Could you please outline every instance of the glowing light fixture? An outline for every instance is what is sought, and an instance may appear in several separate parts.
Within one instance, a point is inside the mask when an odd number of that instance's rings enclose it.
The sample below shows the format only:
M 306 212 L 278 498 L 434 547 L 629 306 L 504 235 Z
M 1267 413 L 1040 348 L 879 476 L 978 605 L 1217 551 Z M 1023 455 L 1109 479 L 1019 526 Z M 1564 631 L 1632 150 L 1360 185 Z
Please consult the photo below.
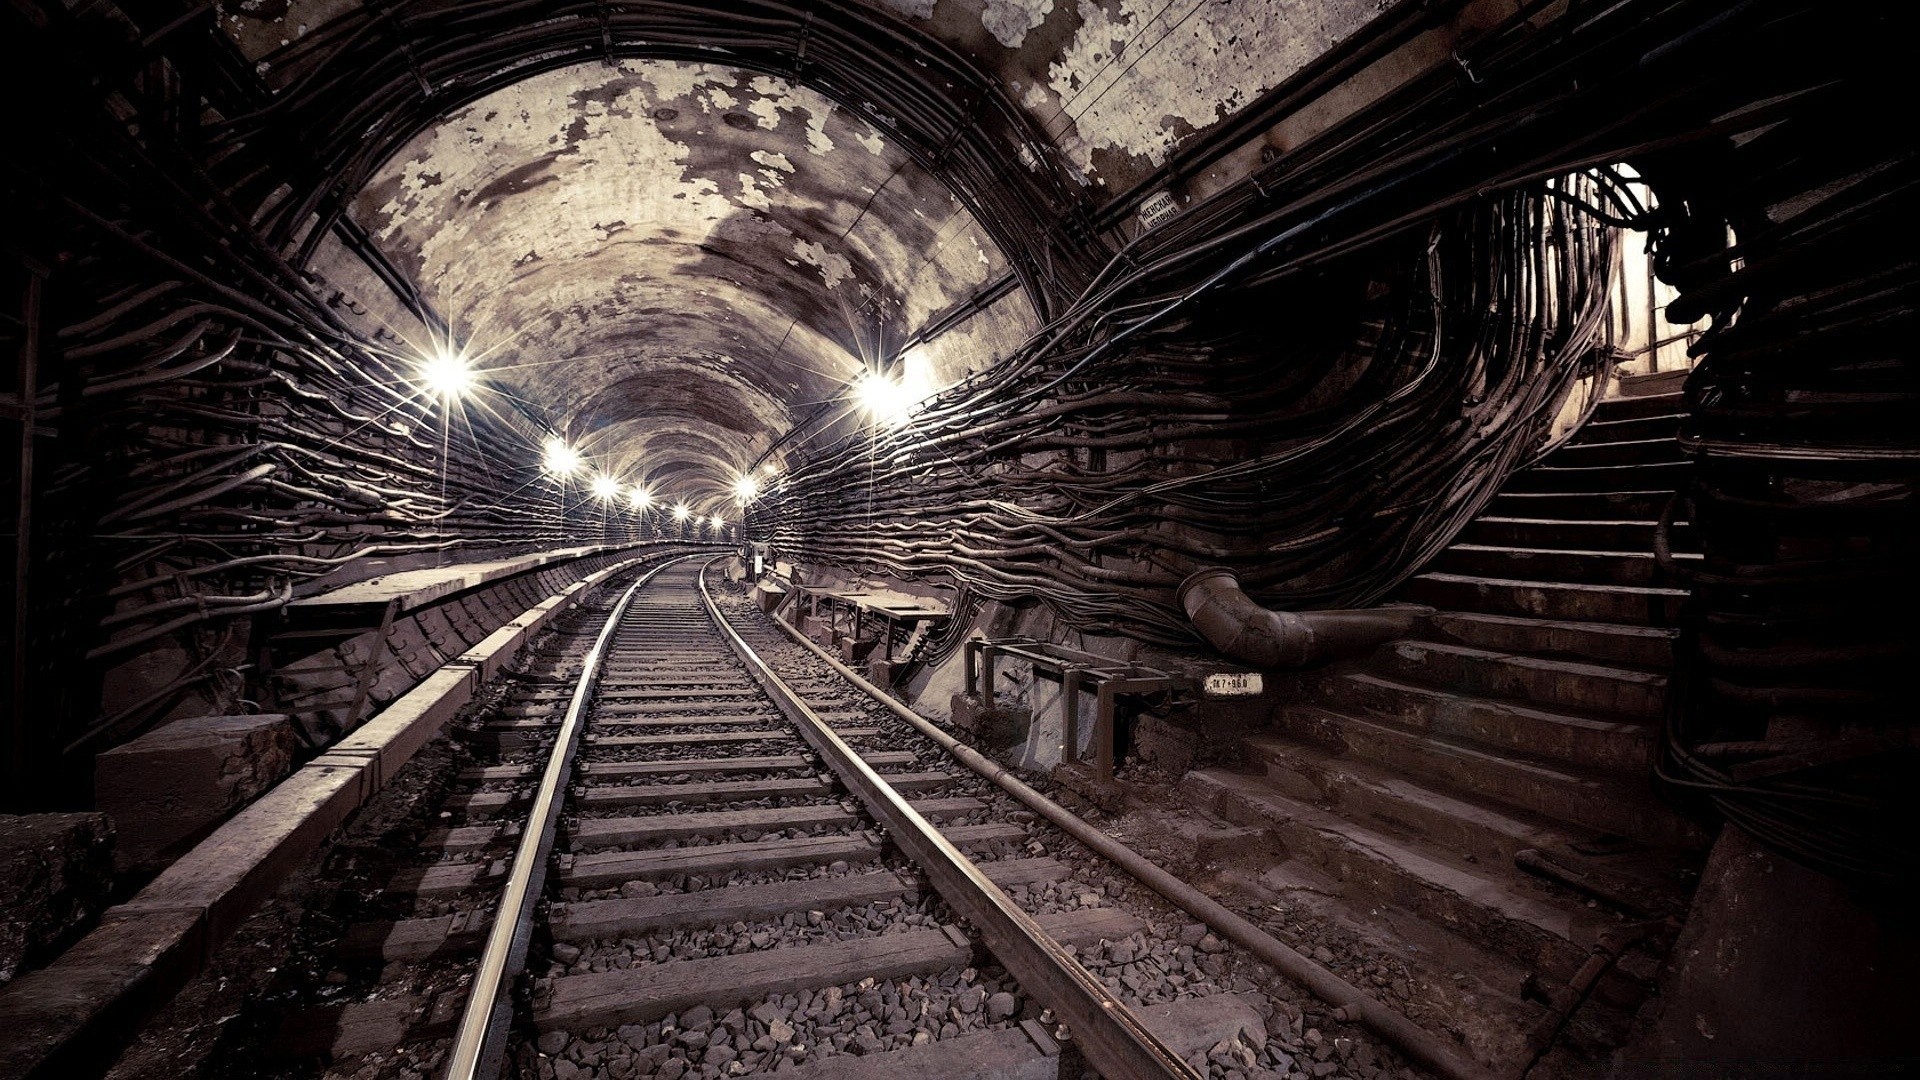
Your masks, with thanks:
M 758 496 L 760 492 L 760 486 L 758 480 L 750 474 L 744 474 L 733 483 L 733 492 L 736 502 L 744 506 Z
M 543 453 L 542 466 L 547 472 L 557 476 L 570 476 L 579 469 L 582 461 L 578 452 L 563 441 L 556 437 L 548 439 L 544 446 Z
M 719 515 L 713 515 L 708 520 L 710 525 L 715 529 L 723 528 L 725 524 L 724 520 Z
M 899 382 L 885 375 L 870 371 L 861 376 L 854 388 L 857 401 L 873 420 L 888 426 L 896 426 L 906 420 L 908 411 L 913 402 L 905 398 L 903 387 Z
M 629 503 L 632 508 L 643 511 L 652 505 L 652 497 L 649 491 L 641 485 L 635 484 L 629 493 Z
M 672 509 L 673 520 L 677 522 L 685 522 L 691 514 L 690 508 L 684 503 L 677 503 Z
M 617 497 L 621 488 L 620 483 L 614 478 L 605 474 L 597 474 L 591 482 L 591 491 L 597 497 L 603 500 L 611 500 Z
M 449 402 L 458 399 L 475 386 L 475 373 L 466 357 L 455 351 L 443 349 L 423 361 L 418 368 L 419 381 L 430 394 Z

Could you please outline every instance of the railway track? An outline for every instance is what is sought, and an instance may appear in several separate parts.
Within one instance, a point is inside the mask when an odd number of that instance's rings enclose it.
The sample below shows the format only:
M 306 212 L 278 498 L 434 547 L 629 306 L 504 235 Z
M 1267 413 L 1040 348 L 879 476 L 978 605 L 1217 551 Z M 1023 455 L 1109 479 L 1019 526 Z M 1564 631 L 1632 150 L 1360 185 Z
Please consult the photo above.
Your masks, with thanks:
M 272 1050 L 233 1057 L 203 1076 L 304 1075 L 295 1058 L 330 1078 L 709 1078 L 776 1072 L 801 1078 L 1081 1077 L 1290 1076 L 1290 1046 L 1309 1068 L 1300 1008 L 1258 992 L 1218 938 L 1137 888 L 785 636 L 738 592 L 709 587 L 704 555 L 661 564 L 577 605 L 459 728 L 466 752 L 407 810 L 431 829 L 375 831 L 332 861 L 349 877 L 380 865 L 340 916 L 319 966 L 288 974 L 302 1004 L 260 1036 Z

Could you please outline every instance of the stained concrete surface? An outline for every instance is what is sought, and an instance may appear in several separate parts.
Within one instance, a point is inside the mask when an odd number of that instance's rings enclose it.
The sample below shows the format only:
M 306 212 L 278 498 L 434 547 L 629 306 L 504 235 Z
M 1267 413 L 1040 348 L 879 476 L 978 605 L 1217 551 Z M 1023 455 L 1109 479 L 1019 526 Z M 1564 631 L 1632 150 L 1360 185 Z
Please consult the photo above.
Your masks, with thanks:
M 174 721 L 97 756 L 95 766 L 97 806 L 114 820 L 120 835 L 115 860 L 123 871 L 162 867 L 244 804 L 291 771 L 300 745 L 289 716 L 277 714 L 249 715 L 196 717 Z
M 114 833 L 112 820 L 100 813 L 53 813 L 0 816 L 0 986 L 40 961 L 95 918 L 106 903 L 112 885 Z

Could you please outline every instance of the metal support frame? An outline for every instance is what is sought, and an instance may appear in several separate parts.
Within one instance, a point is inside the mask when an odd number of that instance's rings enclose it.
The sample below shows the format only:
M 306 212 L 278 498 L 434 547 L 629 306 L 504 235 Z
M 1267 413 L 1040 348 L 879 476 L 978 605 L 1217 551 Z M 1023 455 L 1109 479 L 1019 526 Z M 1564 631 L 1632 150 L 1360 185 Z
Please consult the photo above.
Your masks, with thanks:
M 963 668 L 965 693 L 979 696 L 991 707 L 995 693 L 995 659 L 1001 655 L 1028 662 L 1037 669 L 1055 672 L 1061 679 L 1062 763 L 1079 762 L 1078 735 L 1078 703 L 1083 684 L 1092 683 L 1096 699 L 1092 770 L 1097 780 L 1108 781 L 1113 778 L 1116 735 L 1115 712 L 1117 695 L 1193 690 L 1194 682 L 1188 677 L 1132 663 L 1112 660 L 1085 651 L 1029 638 L 973 639 L 965 643 Z
M 874 616 L 880 624 L 879 646 L 884 662 L 893 662 L 893 635 L 898 625 L 905 620 L 917 623 L 950 618 L 950 614 L 929 610 L 889 608 L 883 605 L 864 603 L 852 596 L 842 595 L 819 586 L 794 585 L 794 589 L 808 597 L 808 615 L 818 619 L 824 599 L 830 627 L 838 629 L 841 617 L 837 605 L 843 605 L 851 614 L 851 637 L 859 641 L 867 616 Z

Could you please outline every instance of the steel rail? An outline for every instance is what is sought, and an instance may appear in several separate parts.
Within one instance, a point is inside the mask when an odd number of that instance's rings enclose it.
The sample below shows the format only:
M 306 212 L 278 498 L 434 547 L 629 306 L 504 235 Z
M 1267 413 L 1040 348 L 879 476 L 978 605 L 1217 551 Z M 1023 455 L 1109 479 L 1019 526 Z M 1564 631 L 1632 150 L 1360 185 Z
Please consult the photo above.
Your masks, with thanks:
M 1367 1027 L 1417 1064 L 1444 1080 L 1494 1080 L 1495 1073 L 1476 1061 L 1470 1060 L 1406 1017 L 1289 946 L 1033 788 L 1004 767 L 945 732 L 837 659 L 785 622 L 774 617 L 773 624 L 879 703 L 982 777 L 989 780 L 1064 831 L 1224 937 L 1251 951 L 1256 957 L 1334 1007 L 1335 1017 Z
M 635 595 L 666 567 L 707 554 L 702 552 L 665 559 L 637 580 L 622 594 L 587 654 L 522 835 L 448 1057 L 445 1080 L 491 1080 L 499 1074 L 512 1003 L 503 990 L 523 964 L 532 926 L 533 906 L 543 891 L 546 868 L 561 805 L 601 662 Z
M 1107 1080 L 1199 1080 L 1200 1075 L 1150 1030 L 1131 1009 L 1085 968 L 921 815 L 816 714 L 745 641 L 721 613 L 707 586 L 706 572 L 714 560 L 702 567 L 698 585 L 709 615 L 759 683 L 836 774 L 888 830 L 894 842 L 920 867 L 941 897 L 977 929 L 993 954 L 1027 991 L 1066 1022 L 1082 1054 Z

